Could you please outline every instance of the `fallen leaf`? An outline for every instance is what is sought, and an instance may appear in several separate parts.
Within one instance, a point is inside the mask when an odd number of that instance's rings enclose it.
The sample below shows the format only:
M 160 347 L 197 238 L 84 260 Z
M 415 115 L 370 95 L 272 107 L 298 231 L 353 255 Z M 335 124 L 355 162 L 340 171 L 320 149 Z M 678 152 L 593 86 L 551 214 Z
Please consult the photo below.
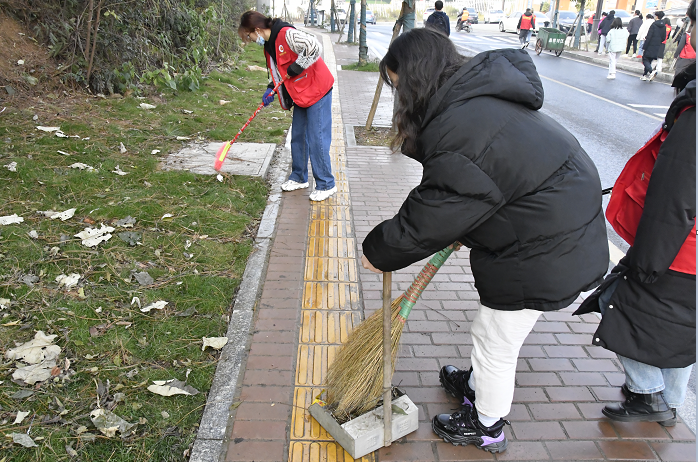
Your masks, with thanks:
M 146 110 L 155 109 L 156 107 L 157 106 L 146 103 L 142 103 L 138 106 L 141 108 Z
M 32 230 L 27 234 L 33 239 L 38 239 L 39 236 L 37 231 L 36 230 Z
M 88 165 L 83 163 L 74 163 L 69 166 L 71 168 L 76 168 L 81 170 L 85 170 L 89 172 L 93 172 L 97 170 L 91 166 Z
M 161 218 L 162 219 L 170 218 L 174 217 L 174 215 L 170 213 L 168 213 L 164 214 Z
M 194 111 L 183 109 L 182 108 L 182 112 L 185 114 L 192 114 L 193 112 Z
M 191 316 L 196 313 L 197 313 L 197 311 L 195 307 L 191 307 L 186 310 L 185 311 L 176 313 L 176 316 L 183 317 L 187 317 Z
M 33 340 L 20 345 L 15 348 L 7 350 L 5 357 L 11 360 L 21 360 L 29 364 L 37 364 L 43 361 L 56 359 L 61 351 L 60 346 L 52 344 L 57 335 L 47 335 L 42 331 L 37 331 Z
M 161 415 L 164 418 L 162 419 L 167 419 L 171 416 L 170 415 L 168 412 L 164 411 L 163 412 L 162 410 Z
M 0 225 L 7 225 L 12 224 L 21 223 L 25 220 L 23 218 L 18 216 L 17 214 L 12 214 L 14 215 L 4 216 L 0 217 Z
M 12 395 L 9 397 L 12 399 L 19 400 L 27 398 L 33 395 L 34 393 L 33 391 L 24 389 L 20 389 Z
M 60 127 L 51 127 L 41 126 L 37 126 L 36 129 L 46 132 L 50 132 L 59 131 L 60 129 Z
M 119 431 L 123 437 L 130 435 L 132 428 L 136 426 L 136 424 L 130 423 L 110 411 L 102 409 L 95 409 L 90 414 L 90 418 L 97 429 L 107 437 L 114 437 L 117 431 Z
M 92 247 L 96 246 L 102 242 L 109 240 L 112 236 L 110 233 L 115 230 L 115 228 L 102 224 L 99 229 L 95 228 L 87 228 L 74 236 L 82 239 L 82 244 L 88 247 Z
M 151 152 L 152 156 L 153 155 L 157 154 L 161 152 L 159 149 L 153 149 Z
M 55 360 L 49 360 L 40 363 L 18 368 L 15 371 L 12 376 L 13 380 L 19 380 L 31 386 L 37 382 L 42 382 L 48 379 L 52 376 L 51 373 L 56 364 Z
M 60 274 L 55 280 L 60 286 L 64 286 L 65 289 L 69 289 L 77 285 L 82 276 L 77 273 L 72 273 L 69 275 Z
M 77 452 L 70 444 L 65 446 L 66 453 L 72 458 L 79 456 Z
M 116 169 L 111 172 L 114 173 L 120 176 L 124 176 L 128 174 L 128 172 L 125 172 L 120 169 L 119 165 L 118 165 L 114 168 Z
M 106 324 L 101 324 L 89 327 L 89 332 L 91 337 L 98 337 L 104 334 L 108 329 L 112 327 L 113 323 L 107 323 L 109 324 L 104 323 Z
M 140 309 L 140 311 L 145 312 L 149 312 L 153 309 L 157 309 L 160 310 L 164 308 L 169 303 L 166 301 L 159 301 L 152 303 Z
M 9 299 L 4 298 L 0 298 L 0 310 L 2 309 L 9 308 L 11 304 L 11 300 Z
M 183 141 L 192 139 L 190 137 L 182 136 L 178 136 L 177 135 L 176 140 Z
M 393 404 L 391 405 L 392 413 L 397 414 L 403 415 L 407 415 L 407 412 L 397 405 L 395 404 Z
M 141 240 L 141 234 L 136 232 L 123 232 L 116 234 L 120 239 L 125 242 L 130 246 L 136 246 Z
M 132 228 L 134 224 L 135 224 L 137 220 L 129 215 L 125 218 L 117 221 L 115 223 L 116 226 L 126 228 Z
M 50 210 L 48 211 L 40 211 L 36 213 L 42 214 L 47 217 L 51 219 L 60 219 L 61 221 L 65 221 L 73 217 L 76 211 L 76 208 L 72 208 L 62 212 L 58 212 Z
M 127 151 L 127 150 L 124 145 L 123 142 L 120 142 L 120 152 L 121 154 L 125 154 Z M 118 167 L 117 165 L 117 169 L 118 171 Z
M 206 347 L 210 347 L 216 350 L 220 350 L 228 341 L 228 337 L 203 337 L 202 339 L 203 343 L 202 348 L 202 352 Z
M 140 309 L 141 307 L 141 302 L 139 297 L 133 297 L 131 302 L 131 306 L 134 306 L 132 305 L 137 304 Z
M 33 447 L 37 447 L 36 443 L 32 439 L 30 436 L 24 433 L 12 433 L 11 435 L 14 443 L 19 444 L 24 447 L 28 448 Z
M 13 423 L 14 424 L 20 424 L 24 419 L 24 418 L 30 414 L 30 411 L 25 412 L 23 411 L 19 411 L 18 410 L 17 415 Z
M 219 100 L 219 105 L 225 105 L 230 103 L 233 101 L 221 100 L 223 99 Z
M 219 173 L 216 177 L 219 182 L 223 182 L 223 176 L 220 174 Z
M 263 67 L 255 65 L 248 65 L 246 69 L 248 71 L 265 71 L 266 73 L 267 69 L 264 67 Z
M 6 168 L 11 172 L 16 172 L 17 170 L 17 162 L 14 162 L 14 161 L 10 163 L 3 166 Z
M 147 389 L 153 393 L 163 396 L 171 396 L 180 394 L 187 395 L 195 395 L 199 393 L 199 391 L 184 382 L 174 379 L 163 381 L 153 381 L 154 385 L 150 385 Z
M 143 272 L 133 274 L 135 278 L 141 286 L 145 286 L 150 285 L 154 283 L 154 279 L 147 272 L 143 271 Z M 124 234 L 126 233 L 122 233 L 120 234 Z

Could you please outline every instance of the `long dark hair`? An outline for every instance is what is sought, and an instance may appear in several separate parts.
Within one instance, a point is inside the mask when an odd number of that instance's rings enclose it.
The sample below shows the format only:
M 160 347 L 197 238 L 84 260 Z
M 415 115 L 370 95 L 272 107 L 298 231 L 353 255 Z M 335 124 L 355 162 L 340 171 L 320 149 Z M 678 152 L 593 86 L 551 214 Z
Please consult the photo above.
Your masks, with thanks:
M 271 29 L 273 20 L 271 17 L 267 17 L 259 12 L 250 10 L 242 14 L 240 21 L 240 25 L 238 29 L 238 34 L 243 41 L 244 42 L 249 42 L 248 34 L 255 31 L 255 29 Z
M 457 52 L 451 40 L 441 33 L 430 29 L 417 28 L 398 36 L 380 63 L 380 75 L 388 86 L 395 88 L 387 72 L 389 70 L 397 74 L 398 78 L 397 93 L 398 105 L 392 120 L 398 132 L 391 143 L 391 147 L 395 152 L 401 147 L 405 154 L 415 153 L 417 149 L 416 140 L 420 132 L 421 124 L 431 99 L 439 89 L 467 60 Z
M 611 25 L 611 29 L 621 29 L 623 26 L 621 18 L 617 17 L 616 17 L 612 23 Z

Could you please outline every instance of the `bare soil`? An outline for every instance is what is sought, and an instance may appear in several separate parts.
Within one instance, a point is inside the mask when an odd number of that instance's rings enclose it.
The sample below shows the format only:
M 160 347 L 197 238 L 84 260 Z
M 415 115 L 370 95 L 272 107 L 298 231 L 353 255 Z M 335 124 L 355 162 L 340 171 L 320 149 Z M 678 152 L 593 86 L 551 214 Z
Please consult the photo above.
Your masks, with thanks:
M 391 128 L 383 127 L 373 127 L 368 131 L 363 127 L 357 127 L 354 128 L 354 132 L 357 145 L 366 146 L 384 146 L 389 147 L 391 141 L 394 136 L 394 133 Z

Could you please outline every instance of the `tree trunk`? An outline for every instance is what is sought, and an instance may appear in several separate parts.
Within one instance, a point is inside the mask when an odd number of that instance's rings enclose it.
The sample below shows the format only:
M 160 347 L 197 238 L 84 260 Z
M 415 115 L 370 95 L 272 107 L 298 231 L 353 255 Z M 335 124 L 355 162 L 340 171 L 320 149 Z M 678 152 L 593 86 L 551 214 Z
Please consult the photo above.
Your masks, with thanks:
M 366 0 L 361 0 L 360 21 L 360 33 L 359 60 L 359 65 L 362 66 L 366 65 L 368 58 L 368 52 L 366 32 L 366 12 L 367 8 L 366 4 Z

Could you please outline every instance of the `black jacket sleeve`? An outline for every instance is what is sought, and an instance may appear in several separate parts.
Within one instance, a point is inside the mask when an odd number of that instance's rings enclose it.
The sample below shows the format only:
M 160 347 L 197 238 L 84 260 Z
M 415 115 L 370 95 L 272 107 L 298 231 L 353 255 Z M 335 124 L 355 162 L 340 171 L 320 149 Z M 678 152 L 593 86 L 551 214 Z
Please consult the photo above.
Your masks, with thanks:
M 375 267 L 383 271 L 392 271 L 400 269 L 429 256 L 453 243 L 493 215 L 505 202 L 503 195 L 490 177 L 463 155 L 449 152 L 435 153 L 425 165 L 421 184 L 411 192 L 396 216 L 379 224 L 371 231 L 362 244 L 364 254 Z M 462 181 L 464 177 L 469 181 Z
M 696 213 L 696 110 L 692 107 L 680 115 L 662 144 L 649 182 L 643 213 L 640 220 L 632 250 L 629 254 L 629 267 L 642 282 L 649 283 L 653 282 L 668 270 L 694 225 Z

